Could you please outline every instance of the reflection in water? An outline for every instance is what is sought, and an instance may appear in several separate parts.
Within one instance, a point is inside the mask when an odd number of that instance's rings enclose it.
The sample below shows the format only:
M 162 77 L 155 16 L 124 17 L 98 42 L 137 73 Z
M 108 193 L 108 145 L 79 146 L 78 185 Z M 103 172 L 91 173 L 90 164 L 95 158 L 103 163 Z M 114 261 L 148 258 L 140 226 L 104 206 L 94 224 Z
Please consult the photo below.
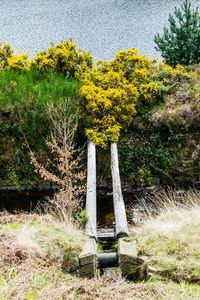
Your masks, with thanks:
M 180 5 L 181 0 L 67 0 L 30 0 L 1 0 L 0 7 L 0 40 L 11 43 L 15 48 L 27 51 L 31 54 L 38 50 L 45 49 L 51 41 L 56 42 L 73 37 L 80 47 L 83 47 L 92 52 L 96 59 L 107 59 L 112 58 L 114 52 L 120 49 L 127 49 L 131 47 L 135 47 L 139 48 L 140 52 L 144 52 L 152 58 L 155 54 L 153 38 L 158 31 L 162 31 L 163 26 L 166 24 L 169 12 L 173 12 L 174 5 Z M 193 4 L 197 6 L 200 0 L 193 0 Z

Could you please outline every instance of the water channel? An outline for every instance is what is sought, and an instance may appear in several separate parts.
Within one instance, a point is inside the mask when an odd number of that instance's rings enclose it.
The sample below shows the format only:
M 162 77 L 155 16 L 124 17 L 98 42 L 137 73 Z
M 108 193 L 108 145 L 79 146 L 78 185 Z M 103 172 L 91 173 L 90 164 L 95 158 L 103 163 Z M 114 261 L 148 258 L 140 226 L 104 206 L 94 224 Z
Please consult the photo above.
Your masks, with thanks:
M 95 59 L 108 59 L 112 58 L 115 52 L 120 49 L 127 49 L 133 47 L 137 47 L 141 53 L 146 53 L 149 57 L 160 56 L 154 49 L 155 46 L 153 40 L 155 34 L 162 31 L 163 26 L 167 23 L 168 15 L 174 11 L 174 6 L 180 6 L 183 0 L 53 0 L 0 0 L 0 40 L 4 42 L 9 42 L 14 48 L 28 52 L 31 56 L 37 51 L 47 48 L 50 43 L 72 38 L 77 42 L 80 47 L 92 52 Z M 194 6 L 200 5 L 200 0 L 192 0 Z

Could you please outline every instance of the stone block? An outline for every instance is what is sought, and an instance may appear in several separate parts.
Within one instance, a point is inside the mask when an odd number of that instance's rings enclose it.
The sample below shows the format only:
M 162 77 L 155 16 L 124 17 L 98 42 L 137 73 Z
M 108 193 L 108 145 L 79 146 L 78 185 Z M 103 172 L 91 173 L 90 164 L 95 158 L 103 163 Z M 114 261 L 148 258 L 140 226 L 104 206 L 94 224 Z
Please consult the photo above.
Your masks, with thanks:
M 128 279 L 135 280 L 142 280 L 146 277 L 147 273 L 147 268 L 145 262 L 142 258 L 138 256 L 137 245 L 135 241 L 131 241 L 127 238 L 123 238 L 125 239 L 119 239 L 118 244 L 119 265 L 123 276 L 127 277 Z
M 97 245 L 95 239 L 89 239 L 85 244 L 82 251 L 79 256 L 79 272 L 81 277 L 86 277 L 91 278 L 96 276 L 97 262 Z

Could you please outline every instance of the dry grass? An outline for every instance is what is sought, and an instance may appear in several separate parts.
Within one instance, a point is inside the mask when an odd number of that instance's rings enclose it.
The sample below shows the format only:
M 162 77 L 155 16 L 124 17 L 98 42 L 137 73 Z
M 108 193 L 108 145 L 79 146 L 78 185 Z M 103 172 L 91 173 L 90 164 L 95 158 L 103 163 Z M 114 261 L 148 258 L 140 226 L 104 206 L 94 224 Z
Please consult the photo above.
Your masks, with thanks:
M 132 233 L 132 237 L 137 239 L 140 254 L 148 256 L 148 263 L 156 268 L 159 274 L 178 282 L 185 281 L 191 283 L 200 283 L 200 191 L 191 190 L 183 192 L 170 191 L 166 192 L 162 191 L 156 194 L 152 200 L 154 201 L 153 208 L 149 213 L 143 225 L 139 228 L 133 228 Z M 155 216 L 155 206 L 157 211 L 157 216 Z
M 132 229 L 131 237 L 138 240 L 140 254 L 148 255 L 148 260 L 151 265 L 157 268 L 159 276 L 157 275 L 146 282 L 138 283 L 127 282 L 122 276 L 120 272 L 113 273 L 92 279 L 82 279 L 77 276 L 77 258 L 85 241 L 82 231 L 76 228 L 74 224 L 65 219 L 65 222 L 58 221 L 55 216 L 50 215 L 24 214 L 12 215 L 5 213 L 0 214 L 0 300 L 110 300 L 159 300 L 180 299 L 195 300 L 199 299 L 200 291 L 200 285 L 194 283 L 199 283 L 200 271 L 200 204 L 199 191 L 189 191 L 184 194 L 178 193 L 179 203 L 173 204 L 178 195 L 171 191 L 171 194 L 163 192 L 154 196 L 154 201 L 159 204 L 156 217 L 153 209 L 146 219 L 143 226 Z M 164 282 L 161 278 L 165 278 Z
M 15 216 L 6 213 L 0 214 L 0 300 L 7 300 L 89 300 L 139 300 L 145 299 L 149 300 L 158 299 L 199 299 L 200 288 L 197 286 L 180 285 L 170 282 L 166 283 L 158 281 L 143 283 L 132 283 L 125 280 L 119 272 L 89 280 L 80 278 L 76 276 L 77 258 L 84 242 L 84 238 L 82 232 L 71 223 L 62 223 L 53 218 L 49 215 L 40 216 L 35 214 L 20 214 Z
M 43 259 L 46 261 L 54 261 L 66 270 L 77 268 L 77 257 L 79 252 L 80 252 L 85 241 L 82 231 L 76 228 L 74 224 L 70 223 L 62 223 L 57 221 L 50 215 L 39 216 L 35 214 L 31 215 L 25 214 L 16 215 L 16 216 L 3 213 L 0 217 L 0 236 L 1 246 L 0 250 L 1 254 L 0 267 L 6 266 L 6 261 L 10 259 L 10 264 L 15 263 L 21 259 L 24 260 L 34 257 L 38 257 Z

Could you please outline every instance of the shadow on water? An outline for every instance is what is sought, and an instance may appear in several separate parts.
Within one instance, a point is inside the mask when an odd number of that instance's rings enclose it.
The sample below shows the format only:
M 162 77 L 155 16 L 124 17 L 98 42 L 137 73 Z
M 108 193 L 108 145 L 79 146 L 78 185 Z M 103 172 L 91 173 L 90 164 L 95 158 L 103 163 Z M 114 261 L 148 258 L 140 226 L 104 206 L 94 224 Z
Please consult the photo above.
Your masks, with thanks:
M 115 223 L 114 211 L 113 202 L 113 197 L 112 193 L 108 193 L 104 195 L 100 193 L 97 197 L 97 219 L 98 227 L 113 227 Z M 144 211 L 144 201 L 145 193 L 142 189 L 141 191 L 125 192 L 123 193 L 123 197 L 125 204 L 127 219 L 128 223 L 133 223 L 135 222 L 133 219 L 135 211 L 137 215 L 141 213 L 140 212 Z M 140 222 L 139 219 L 138 222 Z

